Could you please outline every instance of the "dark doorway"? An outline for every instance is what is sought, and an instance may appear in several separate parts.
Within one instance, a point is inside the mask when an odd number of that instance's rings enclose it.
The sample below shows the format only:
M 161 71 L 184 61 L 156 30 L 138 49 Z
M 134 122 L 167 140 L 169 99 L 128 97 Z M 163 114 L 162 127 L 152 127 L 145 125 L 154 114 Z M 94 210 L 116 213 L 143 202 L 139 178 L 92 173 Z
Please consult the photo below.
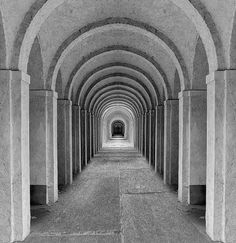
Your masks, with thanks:
M 113 122 L 111 126 L 112 137 L 124 137 L 125 131 L 125 125 L 123 121 L 117 120 Z

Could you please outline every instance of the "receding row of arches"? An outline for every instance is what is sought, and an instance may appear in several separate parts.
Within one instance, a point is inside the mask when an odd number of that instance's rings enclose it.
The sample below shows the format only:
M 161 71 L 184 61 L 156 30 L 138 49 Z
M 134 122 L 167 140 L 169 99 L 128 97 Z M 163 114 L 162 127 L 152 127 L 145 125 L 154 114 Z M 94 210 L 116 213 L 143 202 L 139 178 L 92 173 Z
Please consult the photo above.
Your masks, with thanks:
M 220 19 L 214 10 L 223 7 L 220 3 L 208 3 L 204 0 L 200 1 L 175 0 L 157 1 L 107 1 L 85 1 L 61 0 L 39 1 L 27 0 L 19 9 L 18 13 L 7 22 L 9 13 L 13 12 L 12 4 L 0 1 L 0 63 L 1 71 L 0 116 L 1 120 L 0 133 L 4 139 L 0 143 L 2 166 L 1 192 L 4 199 L 0 213 L 0 239 L 4 242 L 22 240 L 28 235 L 30 228 L 30 204 L 54 204 L 58 199 L 58 187 L 72 184 L 74 177 L 83 170 L 99 150 L 105 147 L 132 147 L 145 156 L 151 168 L 163 176 L 164 183 L 178 188 L 178 200 L 186 204 L 206 204 L 206 231 L 213 240 L 221 240 L 225 242 L 234 242 L 236 235 L 235 219 L 236 211 L 234 204 L 236 197 L 235 185 L 234 150 L 236 127 L 234 116 L 235 112 L 235 44 L 235 6 L 227 2 L 229 17 Z M 219 27 L 221 21 L 229 24 L 226 32 Z

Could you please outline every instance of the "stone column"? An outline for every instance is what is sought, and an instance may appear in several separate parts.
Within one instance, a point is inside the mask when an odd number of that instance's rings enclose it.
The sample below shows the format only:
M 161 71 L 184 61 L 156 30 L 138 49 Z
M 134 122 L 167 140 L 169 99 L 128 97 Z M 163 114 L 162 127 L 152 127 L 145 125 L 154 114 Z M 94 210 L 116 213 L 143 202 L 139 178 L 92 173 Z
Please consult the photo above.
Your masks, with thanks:
M 158 109 L 157 105 L 155 108 L 155 172 L 157 173 L 159 171 L 160 165 L 159 157 L 160 153 L 160 122 L 158 110 Z
M 207 76 L 207 150 L 207 176 L 206 221 L 206 231 L 214 241 L 235 242 L 236 236 L 236 209 L 235 205 L 236 199 L 236 165 L 235 161 L 236 155 L 236 118 L 235 120 L 236 112 L 236 70 L 228 70 L 224 71 L 217 71 Z
M 69 100 L 65 100 L 59 99 L 58 102 L 58 181 L 59 185 L 73 184 L 72 183 L 73 179 L 72 166 L 72 102 Z
M 206 90 L 190 90 L 188 91 L 182 91 L 179 95 L 179 176 L 178 197 L 181 202 L 191 204 L 205 204 L 206 186 L 206 135 L 207 117 L 206 119 L 207 111 L 207 94 Z
M 1 137 L 0 142 L 0 169 L 1 173 L 0 180 L 0 193 L 1 197 L 0 204 L 0 230 L 1 242 L 23 241 L 30 231 L 30 183 L 29 152 L 29 89 L 30 77 L 26 74 L 20 71 L 0 70 L 0 81 L 1 86 L 0 93 L 0 121 L 1 119 L 0 133 Z
M 146 151 L 145 156 L 146 154 L 145 158 L 146 156 L 147 161 L 149 161 L 149 136 L 150 138 L 149 134 L 150 136 L 149 131 L 149 119 L 150 121 L 149 117 L 150 119 L 149 115 L 149 111 L 147 111 L 146 114 L 146 124 L 145 122 L 146 126 L 145 129 L 146 133 L 145 131 L 146 137 Z
M 82 107 L 78 106 L 77 115 L 77 145 L 78 143 L 77 150 L 77 164 L 78 172 L 80 173 L 82 170 L 82 157 L 81 153 L 82 155 L 81 139 L 82 135 L 81 130 L 81 108 Z
M 79 106 L 77 105 L 73 105 L 72 108 L 72 139 L 73 151 L 72 149 L 73 154 L 72 158 L 73 170 L 73 175 L 75 175 L 77 174 L 79 170 L 79 166 L 78 161 L 79 160 L 78 155 L 79 146 L 78 137 L 78 122 L 79 124 L 78 118 Z
M 90 161 L 92 159 L 93 155 L 93 115 L 90 111 Z
M 95 126 L 94 128 L 95 124 L 95 120 L 94 113 L 92 113 L 92 119 L 91 128 L 92 132 L 91 139 L 92 137 L 91 141 L 92 142 L 91 144 L 91 149 L 92 147 L 91 152 L 91 157 L 94 157 L 95 151 Z
M 140 139 L 139 141 L 140 137 L 140 117 L 138 113 L 137 118 L 137 122 L 136 126 L 137 132 L 137 139 L 136 137 L 137 143 L 137 149 L 139 153 L 140 151 Z
M 86 133 L 87 131 L 87 137 L 86 135 L 87 139 L 87 164 L 89 163 L 90 159 L 90 121 L 91 115 L 89 111 L 87 111 L 87 128 Z
M 30 120 L 30 183 L 31 199 L 31 203 L 36 204 L 44 204 L 53 203 L 57 201 L 58 197 L 58 179 L 57 156 L 57 93 L 53 91 L 49 90 L 30 90 L 30 114 L 29 112 Z
M 137 137 L 136 139 L 137 143 L 137 149 L 140 153 L 140 117 L 138 113 L 137 118 L 137 125 L 136 123 Z
M 97 152 L 97 118 L 95 114 L 94 114 L 93 118 L 94 118 L 93 122 L 94 120 L 93 130 L 94 138 L 93 142 L 95 143 L 93 143 L 94 149 L 94 156 Z
M 179 101 L 177 100 L 166 100 L 164 103 L 164 183 L 166 184 L 173 185 L 177 185 L 178 183 L 178 154 L 179 132 Z
M 96 123 L 95 127 L 96 125 L 96 154 L 98 151 L 98 132 L 99 128 L 98 121 L 98 117 L 96 114 L 96 121 L 95 119 Z
M 143 138 L 144 132 L 143 133 L 144 129 L 144 118 L 143 114 L 140 114 L 140 122 L 141 120 L 140 125 L 140 151 L 143 156 L 144 154 L 143 150 L 144 151 L 143 143 L 144 145 L 144 136 Z
M 155 135 L 156 141 L 155 146 L 156 150 L 155 157 L 155 172 L 159 172 L 162 176 L 163 175 L 164 167 L 164 106 L 160 105 L 161 106 L 156 106 L 156 123 Z
M 95 122 L 94 130 L 95 134 L 95 155 L 98 151 L 97 147 L 98 141 L 97 143 L 98 139 L 98 127 L 97 116 L 95 115 L 94 114 Z
M 97 121 L 95 113 L 94 116 L 94 123 L 93 127 L 94 135 L 93 134 L 94 138 L 94 141 L 93 139 L 94 143 L 93 142 L 94 146 L 93 144 L 94 147 L 94 156 L 97 152 L 96 145 L 97 141 L 96 143 L 97 139 Z
M 81 136 L 80 135 L 81 141 L 81 169 L 83 170 L 85 166 L 85 153 L 86 155 L 85 149 L 86 145 L 85 147 L 85 123 L 86 111 L 83 109 L 81 109 Z
M 154 121 L 153 123 L 154 114 L 154 110 L 149 110 L 148 114 L 149 118 L 148 120 L 149 120 L 148 130 L 149 146 L 149 152 L 148 150 L 149 156 L 148 155 L 149 159 L 149 165 L 151 166 L 153 163 L 153 150 L 154 146 L 153 135 L 154 130 L 153 127 Z
M 88 114 L 87 110 L 84 110 L 84 154 L 85 152 L 84 161 L 86 167 L 88 163 Z
M 146 159 L 146 149 L 147 149 L 146 145 L 146 141 L 147 133 L 146 135 L 147 130 L 146 132 L 146 125 L 147 127 L 146 122 L 147 118 L 146 120 L 146 114 L 148 113 L 144 112 L 143 117 L 143 154 Z
M 138 143 L 137 139 L 138 137 L 138 128 L 137 130 L 138 124 L 138 119 L 136 116 L 135 120 L 134 131 L 134 148 L 137 149 Z
M 101 136 L 102 132 L 101 131 L 101 121 L 99 117 L 98 120 L 98 152 L 102 147 L 102 140 Z

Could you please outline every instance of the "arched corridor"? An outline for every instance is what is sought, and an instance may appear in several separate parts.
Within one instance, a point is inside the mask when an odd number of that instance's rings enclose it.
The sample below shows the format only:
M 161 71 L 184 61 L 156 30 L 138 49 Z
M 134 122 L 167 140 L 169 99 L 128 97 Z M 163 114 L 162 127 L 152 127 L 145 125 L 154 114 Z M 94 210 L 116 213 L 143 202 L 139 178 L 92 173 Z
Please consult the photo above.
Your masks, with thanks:
M 75 242 L 208 242 L 215 241 L 229 243 L 236 243 L 236 121 L 235 117 L 236 97 L 236 0 L 98 0 L 0 0 L 0 196 L 0 243 L 19 242 Z

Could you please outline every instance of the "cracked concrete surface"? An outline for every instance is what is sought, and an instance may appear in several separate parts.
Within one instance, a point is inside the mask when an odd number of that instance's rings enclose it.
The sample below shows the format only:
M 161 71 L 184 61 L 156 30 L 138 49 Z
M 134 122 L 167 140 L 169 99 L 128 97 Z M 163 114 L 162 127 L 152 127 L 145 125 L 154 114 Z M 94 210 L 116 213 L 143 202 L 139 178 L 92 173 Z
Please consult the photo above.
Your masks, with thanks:
M 184 243 L 204 243 L 211 242 L 204 232 L 204 210 L 201 208 L 192 208 L 181 205 L 177 200 L 176 192 L 164 185 L 162 179 L 150 169 L 144 158 L 135 151 L 113 149 L 100 152 L 91 162 L 85 170 L 76 178 L 71 186 L 62 190 L 58 202 L 51 206 L 40 206 L 32 208 L 32 222 L 31 235 L 24 241 L 27 243 L 70 243 L 74 242 L 89 243 L 99 242 L 112 243 L 120 242 L 145 243 L 175 243 L 179 242 Z

